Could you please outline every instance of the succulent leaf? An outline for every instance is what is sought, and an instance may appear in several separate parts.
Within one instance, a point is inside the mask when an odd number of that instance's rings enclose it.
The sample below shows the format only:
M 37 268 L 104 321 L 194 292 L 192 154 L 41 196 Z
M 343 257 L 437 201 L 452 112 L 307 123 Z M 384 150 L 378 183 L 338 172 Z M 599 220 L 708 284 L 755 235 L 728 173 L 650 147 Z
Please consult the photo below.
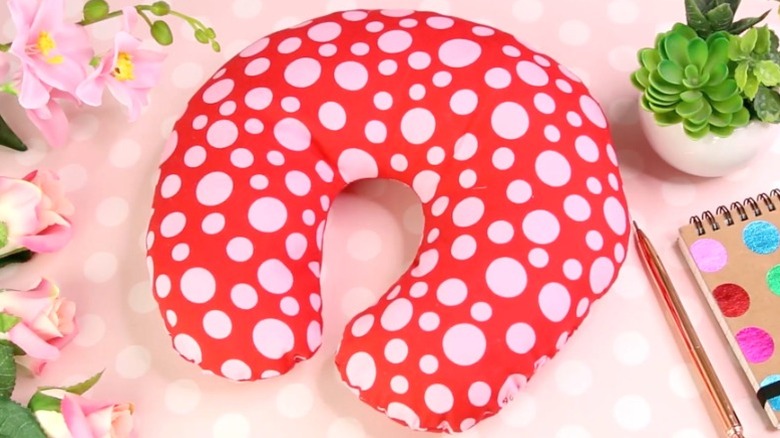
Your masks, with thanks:
M 734 130 L 734 126 L 720 127 L 713 127 L 715 126 L 711 127 L 710 132 L 714 134 L 715 135 L 722 137 L 727 137 L 732 134 Z
M 755 49 L 756 43 L 758 39 L 758 32 L 756 28 L 751 28 L 741 37 L 740 42 L 740 51 L 747 54 L 751 53 Z
M 735 113 L 745 106 L 742 97 L 739 95 L 734 95 L 727 99 L 722 101 L 712 101 L 713 108 L 720 112 L 725 113 Z
M 683 102 L 697 102 L 703 100 L 704 96 L 701 91 L 695 90 L 688 90 L 680 94 L 680 97 Z
M 723 3 L 708 11 L 705 15 L 710 24 L 712 31 L 718 31 L 727 30 L 733 24 L 734 14 L 729 4 Z
M 676 33 L 671 33 L 662 43 L 665 50 L 665 57 L 662 53 L 662 57 L 666 58 L 679 65 L 684 66 L 689 65 L 690 60 L 689 60 L 687 51 L 688 41 L 684 36 Z
M 675 109 L 675 112 L 682 117 L 686 119 L 691 120 L 692 116 L 696 114 L 704 108 L 704 104 L 703 100 L 699 99 L 700 100 L 684 101 L 678 104 Z
M 683 119 L 675 112 L 667 112 L 665 113 L 658 113 L 654 115 L 655 120 L 659 125 L 663 126 L 667 126 L 676 124 L 681 123 Z
M 656 50 L 649 48 L 644 48 L 639 53 L 639 60 L 641 65 L 646 68 L 651 70 L 656 68 L 662 59 Z
M 729 126 L 736 127 L 741 127 L 745 126 L 749 123 L 750 119 L 750 114 L 747 108 L 743 107 L 733 115 L 732 122 Z
M 771 87 L 780 84 L 780 66 L 769 60 L 763 60 L 756 63 L 753 70 L 759 82 L 763 85 Z
M 717 85 L 723 82 L 728 78 L 729 70 L 727 64 L 714 65 L 710 72 L 709 80 L 707 81 L 709 85 Z
M 688 44 L 687 53 L 691 63 L 697 67 L 700 71 L 705 66 L 708 56 L 708 47 L 705 41 L 701 39 L 692 39 Z
M 760 54 L 766 54 L 769 50 L 771 42 L 770 39 L 771 32 L 767 26 L 763 26 L 757 29 L 757 39 L 756 44 L 754 48 L 754 52 Z
M 716 127 L 725 127 L 730 125 L 733 119 L 733 114 L 726 114 L 720 113 L 716 111 L 713 111 L 709 118 L 708 122 L 711 126 Z
M 767 11 L 757 17 L 751 17 L 738 20 L 733 23 L 728 30 L 730 34 L 738 35 L 748 29 L 753 27 L 757 24 L 764 20 L 768 15 L 770 11 Z
M 749 65 L 746 63 L 741 63 L 735 68 L 734 78 L 737 85 L 740 89 L 744 89 L 747 82 L 748 76 L 748 71 Z
M 689 26 L 695 30 L 698 34 L 709 33 L 710 27 L 709 21 L 702 11 L 708 7 L 707 2 L 696 0 L 685 0 L 686 19 Z
M 687 72 L 684 73 L 680 66 L 672 61 L 667 59 L 662 61 L 659 63 L 656 71 L 661 79 L 671 84 L 678 85 L 682 83 L 684 77 L 687 77 Z
M 704 91 L 710 99 L 712 101 L 723 101 L 730 98 L 734 95 L 738 95 L 737 94 L 739 90 L 735 81 L 729 80 L 719 83 L 721 84 L 706 87 Z
M 757 77 L 753 74 L 748 76 L 745 86 L 743 89 L 745 96 L 749 99 L 754 99 L 760 85 L 760 82 Z
M 754 108 L 759 119 L 765 122 L 774 123 L 780 122 L 780 96 L 777 92 L 766 87 L 760 87 L 753 102 Z

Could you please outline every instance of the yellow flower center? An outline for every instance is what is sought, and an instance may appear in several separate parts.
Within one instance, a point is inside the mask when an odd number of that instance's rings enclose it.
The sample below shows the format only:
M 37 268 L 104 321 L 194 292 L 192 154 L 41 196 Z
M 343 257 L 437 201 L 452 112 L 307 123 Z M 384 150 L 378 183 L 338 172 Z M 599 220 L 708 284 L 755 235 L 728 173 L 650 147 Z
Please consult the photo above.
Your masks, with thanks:
M 134 79 L 134 65 L 132 61 L 132 56 L 125 52 L 120 52 L 117 57 L 116 65 L 112 74 L 117 80 L 122 81 L 129 81 Z
M 36 47 L 41 54 L 45 57 L 47 57 L 46 62 L 53 64 L 57 64 L 62 63 L 64 59 L 62 55 L 57 55 L 49 57 L 50 52 L 55 49 L 57 46 L 55 41 L 49 33 L 45 31 L 41 31 L 38 38 L 37 42 Z

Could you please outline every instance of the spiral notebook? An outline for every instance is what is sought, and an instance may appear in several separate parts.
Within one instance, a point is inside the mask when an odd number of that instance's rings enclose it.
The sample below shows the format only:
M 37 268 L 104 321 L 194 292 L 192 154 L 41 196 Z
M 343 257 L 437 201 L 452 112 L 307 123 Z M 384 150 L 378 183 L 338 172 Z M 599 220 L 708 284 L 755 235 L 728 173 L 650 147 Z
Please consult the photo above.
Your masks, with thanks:
M 746 376 L 756 393 L 757 401 L 766 412 L 775 428 L 780 428 L 780 190 L 776 189 L 742 201 L 718 207 L 715 212 L 709 211 L 691 218 L 689 225 L 680 228 L 679 245 L 706 299 Z

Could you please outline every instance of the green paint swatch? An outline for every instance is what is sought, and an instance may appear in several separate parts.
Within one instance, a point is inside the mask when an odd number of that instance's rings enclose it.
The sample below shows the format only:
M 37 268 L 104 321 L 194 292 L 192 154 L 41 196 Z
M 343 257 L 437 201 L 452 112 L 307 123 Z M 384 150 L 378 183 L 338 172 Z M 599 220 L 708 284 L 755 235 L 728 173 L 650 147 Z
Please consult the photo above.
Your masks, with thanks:
M 768 271 L 766 278 L 769 289 L 776 295 L 780 296 L 780 265 L 776 265 Z

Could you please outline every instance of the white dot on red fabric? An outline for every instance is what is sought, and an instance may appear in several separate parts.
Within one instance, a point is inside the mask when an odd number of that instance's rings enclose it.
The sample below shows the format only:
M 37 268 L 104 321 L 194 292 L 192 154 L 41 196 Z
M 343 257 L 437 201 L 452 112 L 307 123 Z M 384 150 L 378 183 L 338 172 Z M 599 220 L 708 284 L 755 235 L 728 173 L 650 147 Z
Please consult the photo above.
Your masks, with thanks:
M 552 322 L 559 322 L 563 320 L 569 312 L 571 305 L 571 296 L 566 287 L 559 283 L 549 283 L 542 287 L 538 297 L 539 306 L 544 316 Z
M 555 83 L 559 90 L 563 92 L 568 94 L 572 92 L 574 90 L 573 89 L 570 83 L 562 79 L 556 79 Z
M 239 132 L 237 126 L 232 121 L 226 120 L 219 120 L 209 127 L 206 138 L 210 146 L 217 148 L 225 148 L 234 144 L 238 137 Z
M 219 112 L 222 116 L 229 116 L 236 112 L 237 107 L 236 103 L 233 101 L 226 101 L 220 105 Z
M 534 210 L 526 215 L 522 223 L 522 228 L 525 235 L 530 241 L 539 244 L 549 244 L 556 240 L 560 232 L 560 225 L 555 215 L 548 211 L 544 210 Z
M 578 317 L 582 317 L 587 311 L 589 306 L 589 302 L 588 298 L 582 298 L 579 302 L 576 309 L 576 316 Z
M 275 294 L 282 294 L 287 292 L 292 288 L 293 282 L 293 275 L 286 265 L 281 261 L 277 259 L 270 259 L 263 262 L 258 269 L 257 275 L 260 285 L 269 292 Z
M 180 243 L 175 245 L 171 252 L 171 256 L 173 260 L 178 262 L 186 260 L 190 254 L 190 250 L 188 245 L 184 243 Z
M 166 275 L 162 274 L 157 277 L 155 281 L 155 288 L 157 295 L 161 298 L 166 298 L 169 294 L 171 290 L 171 282 L 170 278 Z
M 280 302 L 280 310 L 286 315 L 290 316 L 294 316 L 298 314 L 300 310 L 300 306 L 298 302 L 295 298 L 289 296 L 285 296 Z
M 201 146 L 197 145 L 188 149 L 184 156 L 184 161 L 185 165 L 192 168 L 197 167 L 204 163 L 207 156 L 206 149 Z
M 586 243 L 589 248 L 594 251 L 598 251 L 602 249 L 604 243 L 602 235 L 598 231 L 594 230 L 589 230 L 586 235 Z
M 410 9 L 381 9 L 381 14 L 387 17 L 391 17 L 396 18 L 405 17 L 413 14 L 415 12 Z
M 439 285 L 436 292 L 437 299 L 442 305 L 449 306 L 455 306 L 460 304 L 465 301 L 468 294 L 468 286 L 460 279 L 453 278 L 446 280 Z
M 461 161 L 465 161 L 473 157 L 477 150 L 478 146 L 478 141 L 476 136 L 470 133 L 467 133 L 458 139 L 455 144 L 454 149 L 454 159 Z
M 269 88 L 263 87 L 258 87 L 260 88 L 255 88 L 249 91 L 244 98 L 245 103 L 249 108 L 257 110 L 262 110 L 266 108 L 270 105 L 273 100 L 273 92 Z
M 591 210 L 589 203 L 585 198 L 579 195 L 568 195 L 564 201 L 564 210 L 567 216 L 573 220 L 580 222 L 585 221 L 590 218 Z
M 356 387 L 364 391 L 370 389 L 375 383 L 377 371 L 374 359 L 367 352 L 357 352 L 350 357 L 346 364 L 345 371 L 348 381 L 351 386 Z
M 263 175 L 253 175 L 250 179 L 250 186 L 257 190 L 262 190 L 268 187 L 268 182 L 269 184 L 268 178 Z
M 473 319 L 477 321 L 482 322 L 489 320 L 492 316 L 492 308 L 488 303 L 484 302 L 478 302 L 473 304 L 470 310 L 470 314 Z
M 551 114 L 555 111 L 556 107 L 555 102 L 552 97 L 545 93 L 537 93 L 534 97 L 534 105 L 536 109 L 540 112 L 544 114 Z
M 549 77 L 542 67 L 533 62 L 523 60 L 519 62 L 516 67 L 516 71 L 520 79 L 524 81 L 528 85 L 540 87 L 547 85 L 549 81 Z
M 387 136 L 387 129 L 385 125 L 380 121 L 376 120 L 372 120 L 367 123 L 365 127 L 365 135 L 369 142 L 376 144 L 382 143 L 386 140 Z
M 615 272 L 615 267 L 611 260 L 605 257 L 598 257 L 591 266 L 589 273 L 589 283 L 594 293 L 599 294 L 604 292 L 609 284 L 612 280 Z
M 586 185 L 589 191 L 594 194 L 600 194 L 602 191 L 602 186 L 600 181 L 594 177 L 589 177 L 586 181 Z
M 571 166 L 565 156 L 556 151 L 548 150 L 539 154 L 535 162 L 535 171 L 540 180 L 546 184 L 553 187 L 560 187 L 568 183 L 571 178 Z
M 311 321 L 307 328 L 307 346 L 311 352 L 315 352 L 321 345 L 322 341 L 322 332 L 320 323 L 317 321 Z
M 478 407 L 482 407 L 488 404 L 490 400 L 492 393 L 490 385 L 485 382 L 479 381 L 471 384 L 468 391 L 468 397 L 469 401 L 473 406 Z
M 289 113 L 294 113 L 300 109 L 300 101 L 294 97 L 289 96 L 283 98 L 281 102 L 281 107 L 282 105 L 283 110 Z
M 476 62 L 482 54 L 482 48 L 478 43 L 466 39 L 458 38 L 447 41 L 440 46 L 438 52 L 438 57 L 442 64 L 452 68 L 462 68 L 470 65 Z
M 545 138 L 549 141 L 554 143 L 559 141 L 561 137 L 560 130 L 556 126 L 552 125 L 547 125 L 544 129 Z
M 201 363 L 202 359 L 202 352 L 199 344 L 194 338 L 186 334 L 177 334 L 173 340 L 173 345 L 177 352 L 187 359 L 197 364 Z
M 342 16 L 345 20 L 354 22 L 364 20 L 368 16 L 367 12 L 359 10 L 350 10 L 352 11 L 347 11 L 342 14 Z
M 220 213 L 210 213 L 204 218 L 202 222 L 201 227 L 204 233 L 211 235 L 217 234 L 223 230 L 225 225 L 225 220 L 224 216 Z
M 251 151 L 247 149 L 243 148 L 237 148 L 232 151 L 230 157 L 231 163 L 235 166 L 242 169 L 250 167 L 254 162 L 254 157 Z
M 432 204 L 431 211 L 432 215 L 437 217 L 442 215 L 446 210 L 448 206 L 449 202 L 449 197 L 443 196 L 439 198 Z
M 448 412 L 452 409 L 454 402 L 454 398 L 452 393 L 449 388 L 442 384 L 433 384 L 426 389 L 424 396 L 426 406 L 433 412 L 437 414 L 443 414 Z
M 286 240 L 285 243 L 286 250 L 289 257 L 294 260 L 300 260 L 305 253 L 308 245 L 308 241 L 304 235 L 296 232 L 289 235 Z
M 448 72 L 445 71 L 441 71 L 434 74 L 432 81 L 434 85 L 440 88 L 446 87 L 451 83 L 452 79 L 452 75 Z
M 258 301 L 258 296 L 256 291 L 251 285 L 241 283 L 234 286 L 231 290 L 231 302 L 237 307 L 241 309 L 246 310 L 254 308 Z
M 225 361 L 220 368 L 221 373 L 227 378 L 238 381 L 249 380 L 252 376 L 252 372 L 249 366 L 241 360 L 234 359 L 230 359 Z
M 614 256 L 615 260 L 619 263 L 623 262 L 625 258 L 625 250 L 624 246 L 620 243 L 617 243 L 614 248 Z
M 458 179 L 459 183 L 464 189 L 468 189 L 472 187 L 476 184 L 477 180 L 477 175 L 475 171 L 471 169 L 467 169 L 461 172 Z
M 272 150 L 267 153 L 266 157 L 269 163 L 275 166 L 282 166 L 285 162 L 285 157 L 280 151 Z
M 494 167 L 500 170 L 506 170 L 510 168 L 514 164 L 515 158 L 514 152 L 510 149 L 506 147 L 500 147 L 494 151 L 492 158 L 492 163 Z
M 440 16 L 433 16 L 426 19 L 426 24 L 433 29 L 437 29 L 442 30 L 451 28 L 455 23 L 453 19 L 448 17 Z
M 426 91 L 425 87 L 421 84 L 415 84 L 410 87 L 409 95 L 412 100 L 419 101 L 423 99 L 426 95 Z
M 488 86 L 495 89 L 503 89 L 507 87 L 511 84 L 511 74 L 506 69 L 498 67 L 494 67 L 487 71 L 485 75 L 485 81 Z
M 443 338 L 442 344 L 444 353 L 449 360 L 457 365 L 464 366 L 469 366 L 478 363 L 486 353 L 487 343 L 484 333 L 477 327 L 471 324 L 458 324 L 448 329 Z
M 401 132 L 404 137 L 409 143 L 417 145 L 427 142 L 433 135 L 436 128 L 436 120 L 434 116 L 429 110 L 422 108 L 414 108 L 405 113 L 401 122 Z
M 506 343 L 510 350 L 519 354 L 526 354 L 533 348 L 536 342 L 536 334 L 532 326 L 526 323 L 515 323 L 507 329 L 506 338 Z
M 374 178 L 378 176 L 378 166 L 372 155 L 362 149 L 352 148 L 347 148 L 339 156 L 337 162 L 337 167 L 342 178 L 347 184 L 357 180 L 367 178 Z
M 234 81 L 231 79 L 222 79 L 209 86 L 203 93 L 203 99 L 205 103 L 210 104 L 216 103 L 222 100 L 230 94 L 234 87 Z
M 254 248 L 252 242 L 248 239 L 244 237 L 236 237 L 229 241 L 226 248 L 227 253 L 230 259 L 237 262 L 243 262 L 249 260 L 254 252 Z
M 180 289 L 182 294 L 187 301 L 197 304 L 205 303 L 212 299 L 216 291 L 216 281 L 211 272 L 204 268 L 198 267 L 193 267 L 184 272 L 180 280 Z
M 301 58 L 293 61 L 285 67 L 284 77 L 286 82 L 290 85 L 297 88 L 306 88 L 314 84 L 320 78 L 322 71 L 321 64 L 315 59 L 306 57 L 308 58 Z
M 385 298 L 389 301 L 391 301 L 395 299 L 400 293 L 401 289 L 402 289 L 400 285 L 396 285 L 386 296 Z
M 387 92 L 383 91 L 375 94 L 374 97 L 374 104 L 378 109 L 383 110 L 387 110 L 391 108 L 393 103 L 393 98 L 391 94 Z
M 444 160 L 446 154 L 443 148 L 439 146 L 434 146 L 428 150 L 427 155 L 427 161 L 432 165 L 437 165 L 441 164 Z
M 568 112 L 567 115 L 567 122 L 571 125 L 575 127 L 579 127 L 582 126 L 582 119 L 580 115 L 574 112 Z
M 426 374 L 434 374 L 438 370 L 439 364 L 439 360 L 434 356 L 429 354 L 421 357 L 419 362 L 419 366 L 421 371 Z
M 498 221 L 494 222 L 488 227 L 488 237 L 491 242 L 498 244 L 503 244 L 507 243 L 512 240 L 514 233 L 514 228 L 510 222 L 503 220 Z
M 458 260 L 466 260 L 470 258 L 475 254 L 477 247 L 477 241 L 471 235 L 461 235 L 454 240 L 451 249 L 452 257 Z
M 523 180 L 515 180 L 510 183 L 507 188 L 507 198 L 512 202 L 517 204 L 521 204 L 526 202 L 531 199 L 532 193 L 532 189 L 531 185 L 527 182 Z
M 293 151 L 301 151 L 305 150 L 310 146 L 311 140 L 311 134 L 307 127 L 299 120 L 292 118 L 286 118 L 278 122 L 274 127 L 274 136 L 279 143 L 286 148 Z
M 489 27 L 483 26 L 476 26 L 472 28 L 472 33 L 473 33 L 478 36 L 491 36 L 495 34 L 495 30 Z
M 205 206 L 215 206 L 227 201 L 233 190 L 233 180 L 229 175 L 223 172 L 211 172 L 203 177 L 198 183 L 196 189 L 196 197 L 199 203 Z
M 576 280 L 580 278 L 582 274 L 582 266 L 580 262 L 574 259 L 569 259 L 564 262 L 563 267 L 564 274 L 568 279 L 572 280 Z
M 253 228 L 259 231 L 269 233 L 275 232 L 282 228 L 287 221 L 287 210 L 285 204 L 278 199 L 271 197 L 263 197 L 256 200 L 250 207 L 248 213 L 249 221 Z
M 294 348 L 295 341 L 294 334 L 288 325 L 277 319 L 270 318 L 262 320 L 255 325 L 252 334 L 254 346 L 260 354 L 270 359 L 280 359 Z
M 246 67 L 244 71 L 245 75 L 252 77 L 260 75 L 264 73 L 270 68 L 271 64 L 270 60 L 266 58 L 259 58 L 250 62 Z
M 617 191 L 619 186 L 618 180 L 615 174 L 611 173 L 610 173 L 607 178 L 608 182 L 610 186 L 613 190 Z
M 315 170 L 322 180 L 329 183 L 333 181 L 334 177 L 334 172 L 332 168 L 329 164 L 324 161 L 318 161 L 315 166 Z
M 314 210 L 306 209 L 302 214 L 302 219 L 304 223 L 308 226 L 313 226 L 316 220 L 316 217 L 313 211 Z
M 390 381 L 390 386 L 392 391 L 398 394 L 404 394 L 408 392 L 409 387 L 409 383 L 407 379 L 403 376 L 398 375 L 393 377 Z
M 368 32 L 375 33 L 379 32 L 384 29 L 384 24 L 381 22 L 377 21 L 373 21 L 366 24 L 366 29 Z
M 370 49 L 369 45 L 363 42 L 360 42 L 353 44 L 350 49 L 350 51 L 353 55 L 358 56 L 364 56 L 369 53 Z
M 503 102 L 495 108 L 491 116 L 491 125 L 494 131 L 499 137 L 509 140 L 515 140 L 523 136 L 527 131 L 529 127 L 529 116 L 525 109 L 517 103 L 513 102 Z
M 411 46 L 413 41 L 412 37 L 408 32 L 401 30 L 391 30 L 381 35 L 378 39 L 377 44 L 380 50 L 389 54 L 393 54 L 400 53 L 406 50 Z
M 526 287 L 528 279 L 526 271 L 522 264 L 513 258 L 505 257 L 495 259 L 491 262 L 486 271 L 485 277 L 488 286 L 493 293 L 501 297 L 508 298 L 512 298 L 522 294 Z
M 607 123 L 604 114 L 596 101 L 591 97 L 587 95 L 582 95 L 579 100 L 580 106 L 587 119 L 591 121 L 595 125 L 601 128 L 607 128 Z
M 411 68 L 417 70 L 422 70 L 430 66 L 431 62 L 431 58 L 429 54 L 421 51 L 411 53 L 408 58 L 408 62 Z
M 250 118 L 244 123 L 244 128 L 248 133 L 253 134 L 259 134 L 263 132 L 265 127 L 263 123 L 259 120 L 255 118 Z
M 395 170 L 401 172 L 405 171 L 408 167 L 408 162 L 405 156 L 401 154 L 394 154 L 391 158 L 391 167 Z
M 408 300 L 404 298 L 399 298 L 389 304 L 383 313 L 380 319 L 381 326 L 388 331 L 398 331 L 405 327 L 410 321 L 414 312 L 412 303 Z
M 352 325 L 351 330 L 351 334 L 355 337 L 361 337 L 366 335 L 373 326 L 375 319 L 373 315 L 369 314 L 365 314 L 357 318 Z
M 502 51 L 505 55 L 515 58 L 519 57 L 521 54 L 520 50 L 517 47 L 507 45 L 503 46 Z
M 403 362 L 406 358 L 408 354 L 408 346 L 405 341 L 401 339 L 396 338 L 389 341 L 386 345 L 384 351 L 384 355 L 387 361 L 394 364 L 399 364 Z
M 475 225 L 482 217 L 485 211 L 485 207 L 483 201 L 476 197 L 469 197 L 459 202 L 454 208 L 452 213 L 454 225 L 465 228 Z
M 450 100 L 450 108 L 455 114 L 462 115 L 467 115 L 472 113 L 476 109 L 478 102 L 478 95 L 473 90 L 467 89 L 459 90 L 453 94 Z
M 584 135 L 580 135 L 575 141 L 575 147 L 579 156 L 586 161 L 591 162 L 596 162 L 599 157 L 599 151 L 598 147 L 594 141 L 589 137 Z
M 325 58 L 334 56 L 337 53 L 338 49 L 334 44 L 327 43 L 329 44 L 324 44 L 318 49 L 318 53 L 323 57 L 325 57 Z
M 603 213 L 606 219 L 608 225 L 613 232 L 618 235 L 622 235 L 626 232 L 627 224 L 626 213 L 622 204 L 614 197 L 611 196 L 605 200 L 603 208 Z
M 424 296 L 427 292 L 428 288 L 427 284 L 423 282 L 416 282 L 410 287 L 409 293 L 412 298 L 420 298 Z
M 164 237 L 168 238 L 175 237 L 183 231 L 187 222 L 186 216 L 180 212 L 174 212 L 165 216 L 161 222 L 160 227 L 160 234 Z
M 413 180 L 412 187 L 419 197 L 422 203 L 427 203 L 434 197 L 441 178 L 437 172 L 430 170 L 425 170 L 416 175 Z
M 381 74 L 386 76 L 390 76 L 396 73 L 398 69 L 398 65 L 395 60 L 388 59 L 383 61 L 379 63 L 378 69 Z
M 533 266 L 537 268 L 542 268 L 546 266 L 549 261 L 549 257 L 548 252 L 541 248 L 533 248 L 529 253 L 529 263 Z
M 436 313 L 430 312 L 424 312 L 420 317 L 418 323 L 421 329 L 424 331 L 430 332 L 435 330 L 439 327 L 440 321 L 440 317 Z
M 224 312 L 217 310 L 211 310 L 204 315 L 203 322 L 203 327 L 206 334 L 215 339 L 224 339 L 228 337 L 232 330 L 232 323 L 228 315 Z
M 307 30 L 307 35 L 312 41 L 323 43 L 331 41 L 337 38 L 341 34 L 342 30 L 341 26 L 337 23 L 333 22 L 318 23 Z
M 311 181 L 305 173 L 296 170 L 288 172 L 285 176 L 285 185 L 291 193 L 297 196 L 305 196 L 310 192 L 311 186 Z
M 268 379 L 276 377 L 277 377 L 281 374 L 278 371 L 274 370 L 266 370 L 261 373 L 261 379 Z
M 240 52 L 239 57 L 245 58 L 252 57 L 260 53 L 268 47 L 270 40 L 267 36 L 258 40 Z
M 364 88 L 368 81 L 369 77 L 367 69 L 361 63 L 354 61 L 346 61 L 341 63 L 335 68 L 334 75 L 337 84 L 342 88 L 349 91 L 356 91 Z
M 616 152 L 613 146 L 613 145 L 608 143 L 606 147 L 606 149 L 607 155 L 610 161 L 614 166 L 618 166 L 618 164 Z
M 347 115 L 345 109 L 339 104 L 335 102 L 325 102 L 319 109 L 318 116 L 321 124 L 326 128 L 334 131 L 341 130 L 345 126 L 347 119 Z

